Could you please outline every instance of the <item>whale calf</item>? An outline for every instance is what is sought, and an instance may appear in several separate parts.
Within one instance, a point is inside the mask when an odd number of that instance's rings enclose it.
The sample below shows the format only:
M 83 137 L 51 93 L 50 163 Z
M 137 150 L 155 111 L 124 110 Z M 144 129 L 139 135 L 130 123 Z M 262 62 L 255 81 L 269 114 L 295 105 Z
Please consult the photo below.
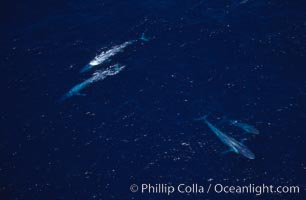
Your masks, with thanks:
M 257 135 L 259 134 L 259 130 L 254 127 L 254 126 L 244 123 L 240 122 L 236 120 L 229 120 L 230 125 L 232 125 L 242 129 L 243 130 L 248 133 Z

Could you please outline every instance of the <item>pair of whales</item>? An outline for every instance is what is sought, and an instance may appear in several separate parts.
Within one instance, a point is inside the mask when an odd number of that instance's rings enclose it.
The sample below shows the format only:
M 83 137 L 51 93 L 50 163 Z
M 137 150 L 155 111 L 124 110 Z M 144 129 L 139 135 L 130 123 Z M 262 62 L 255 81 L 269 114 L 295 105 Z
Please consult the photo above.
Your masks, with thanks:
M 205 121 L 204 122 L 215 134 L 222 142 L 230 148 L 229 151 L 232 151 L 245 157 L 249 159 L 255 159 L 255 154 L 246 146 L 241 142 L 238 142 L 237 140 L 223 132 L 215 126 L 209 121 L 208 120 L 208 115 L 205 115 L 201 117 L 196 119 L 197 120 Z M 259 132 L 254 126 L 234 120 L 228 120 L 229 124 L 237 127 L 243 130 L 247 133 L 254 134 L 256 135 L 260 133 Z
M 81 93 L 81 89 L 82 90 L 91 84 L 98 81 L 105 79 L 106 77 L 115 75 L 125 68 L 125 65 L 115 64 L 107 68 L 102 70 L 98 70 L 92 74 L 93 75 L 89 78 L 71 88 L 68 92 L 61 97 L 59 101 L 62 102 L 67 99 L 74 96 L 85 96 L 85 94 Z M 143 41 L 146 42 L 150 40 L 144 35 L 146 34 L 142 33 L 141 37 L 139 39 L 127 41 L 119 45 L 116 45 L 105 51 L 103 51 L 93 59 L 85 66 L 80 70 L 80 74 L 88 71 L 108 61 L 112 57 L 121 52 L 127 47 L 139 41 Z

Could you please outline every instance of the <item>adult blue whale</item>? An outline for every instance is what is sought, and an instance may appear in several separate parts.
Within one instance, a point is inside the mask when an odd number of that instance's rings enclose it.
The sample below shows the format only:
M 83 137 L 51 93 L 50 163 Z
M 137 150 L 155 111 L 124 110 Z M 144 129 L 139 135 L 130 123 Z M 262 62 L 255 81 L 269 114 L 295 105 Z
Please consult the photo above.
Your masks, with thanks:
M 108 76 L 112 76 L 115 75 L 125 68 L 125 66 L 118 64 L 116 64 L 111 66 L 106 69 L 102 70 L 98 70 L 91 75 L 93 76 L 80 83 L 71 88 L 67 93 L 60 98 L 60 102 L 61 102 L 73 96 L 84 96 L 87 94 L 83 94 L 79 92 L 88 86 L 93 83 L 104 79 Z
M 121 52 L 127 47 L 133 44 L 138 41 L 143 41 L 148 42 L 149 40 L 150 39 L 145 36 L 145 33 L 142 33 L 141 37 L 139 39 L 127 41 L 119 45 L 116 45 L 105 51 L 103 51 L 93 59 L 86 65 L 80 70 L 80 73 L 86 72 L 90 70 L 96 66 L 100 65 L 108 61 L 109 61 L 110 58 Z

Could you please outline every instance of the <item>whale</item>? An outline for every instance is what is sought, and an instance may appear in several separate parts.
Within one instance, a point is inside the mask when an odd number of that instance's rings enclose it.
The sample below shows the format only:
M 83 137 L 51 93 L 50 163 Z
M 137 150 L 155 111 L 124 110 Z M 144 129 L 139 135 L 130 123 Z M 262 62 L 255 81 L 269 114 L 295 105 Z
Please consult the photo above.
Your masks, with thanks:
M 62 102 L 67 99 L 74 96 L 86 96 L 86 94 L 81 93 L 81 90 L 85 89 L 85 88 L 93 83 L 104 79 L 109 76 L 112 76 L 117 74 L 126 67 L 126 66 L 118 64 L 115 64 L 103 70 L 98 70 L 93 73 L 91 77 L 82 82 L 77 84 L 73 87 L 65 94 L 61 97 L 59 101 Z
M 125 48 L 133 44 L 138 41 L 142 41 L 147 42 L 150 40 L 147 36 L 146 38 L 145 32 L 144 34 L 143 32 L 139 39 L 127 41 L 119 45 L 112 46 L 110 49 L 103 51 L 98 55 L 94 57 L 91 61 L 80 70 L 80 73 L 83 73 L 88 71 L 99 65 L 100 65 L 108 61 L 109 61 L 110 58 L 116 55 L 121 52 L 123 52 Z
M 253 126 L 246 123 L 240 122 L 237 120 L 229 120 L 229 124 L 237 127 L 243 130 L 247 133 L 258 135 L 259 134 L 259 130 L 257 129 Z

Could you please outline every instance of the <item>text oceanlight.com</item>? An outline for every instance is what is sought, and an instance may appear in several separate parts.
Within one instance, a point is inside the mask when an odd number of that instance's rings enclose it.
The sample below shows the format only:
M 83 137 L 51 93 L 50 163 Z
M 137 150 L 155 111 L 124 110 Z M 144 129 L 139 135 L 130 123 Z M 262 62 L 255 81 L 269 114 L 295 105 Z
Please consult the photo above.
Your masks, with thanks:
M 175 193 L 188 194 L 207 194 L 211 193 L 222 194 L 253 194 L 257 196 L 265 194 L 300 194 L 300 186 L 278 186 L 262 184 L 260 185 L 251 184 L 245 185 L 226 185 L 217 183 L 215 184 L 210 183 L 206 185 L 194 184 L 179 184 L 175 185 L 165 184 L 151 184 L 145 183 L 147 184 L 139 184 L 141 185 L 132 184 L 130 187 L 131 192 L 135 193 L 138 192 L 142 194 L 161 194 L 170 195 Z

